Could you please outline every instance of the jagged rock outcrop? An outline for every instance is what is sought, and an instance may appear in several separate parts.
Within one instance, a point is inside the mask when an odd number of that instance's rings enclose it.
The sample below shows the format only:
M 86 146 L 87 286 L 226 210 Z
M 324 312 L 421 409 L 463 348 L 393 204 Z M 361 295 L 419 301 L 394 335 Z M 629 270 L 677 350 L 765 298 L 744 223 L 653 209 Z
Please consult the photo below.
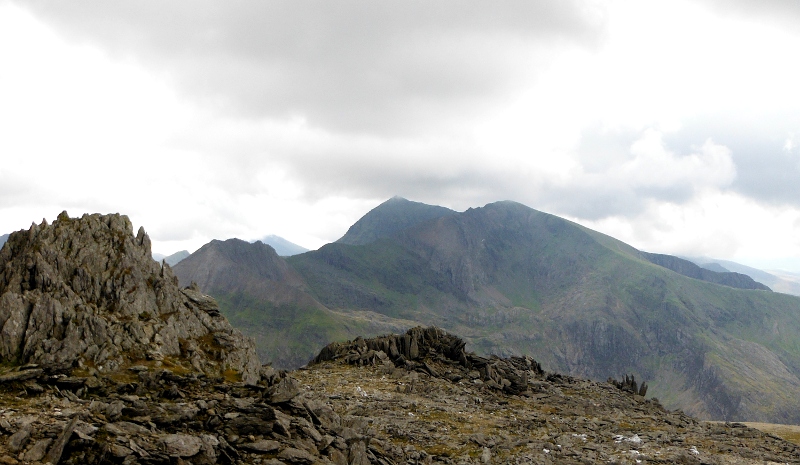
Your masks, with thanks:
M 324 464 L 347 465 L 533 463 L 685 463 L 740 464 L 797 462 L 800 448 L 781 439 L 737 424 L 703 424 L 680 412 L 666 412 L 657 402 L 609 385 L 544 372 L 531 360 L 492 358 L 479 367 L 460 339 L 435 328 L 415 328 L 404 334 L 330 345 L 310 367 L 290 373 L 262 366 L 256 383 L 234 382 L 197 373 L 181 374 L 172 369 L 137 366 L 88 378 L 49 375 L 31 364 L 15 368 L 0 381 L 0 464 L 171 464 Z M 526 378 L 524 391 L 513 394 L 498 383 L 489 368 Z M 393 359 L 404 364 L 396 367 L 384 350 L 393 347 L 398 350 Z
M 465 351 L 465 341 L 436 327 L 416 327 L 410 329 L 403 335 L 392 334 L 368 339 L 359 338 L 343 343 L 332 343 L 325 347 L 311 363 L 316 364 L 326 361 L 342 359 L 347 363 L 360 365 L 382 363 L 386 366 L 393 368 L 398 366 L 427 373 L 432 376 L 438 376 L 437 370 L 423 360 L 431 359 L 457 363 L 468 372 L 472 372 L 475 379 L 480 379 L 486 386 L 513 395 L 529 393 L 528 384 L 529 374 L 540 375 L 544 373 L 539 363 L 529 357 L 513 357 L 505 359 L 494 356 L 487 358 Z M 454 381 L 460 380 L 452 377 Z
M 36 364 L 48 372 L 66 372 L 78 368 L 85 374 L 111 372 L 133 366 L 166 367 L 218 376 L 238 377 L 248 382 L 257 382 L 259 365 L 252 342 L 246 339 L 221 316 L 215 301 L 194 288 L 181 289 L 169 266 L 151 260 L 150 240 L 142 227 L 134 237 L 130 220 L 119 214 L 102 215 L 96 214 L 71 219 L 64 211 L 51 226 L 45 222 L 12 234 L 0 252 L 0 361 L 13 364 Z

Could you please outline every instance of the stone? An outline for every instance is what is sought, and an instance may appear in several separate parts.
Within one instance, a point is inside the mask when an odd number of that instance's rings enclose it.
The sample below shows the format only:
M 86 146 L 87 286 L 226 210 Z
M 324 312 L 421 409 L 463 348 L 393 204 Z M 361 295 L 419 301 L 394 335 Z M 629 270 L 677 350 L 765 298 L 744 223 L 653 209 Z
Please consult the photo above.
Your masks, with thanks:
M 55 464 L 59 463 L 62 453 L 74 430 L 79 419 L 76 416 L 65 426 L 61 433 L 50 448 L 44 459 L 45 462 L 49 462 Z
M 24 457 L 25 462 L 36 462 L 40 460 L 45 457 L 48 448 L 54 440 L 50 438 L 44 438 L 35 442 L 33 446 L 29 450 L 25 452 Z
M 267 453 L 275 451 L 279 449 L 281 445 L 278 441 L 270 440 L 259 440 L 254 442 L 242 444 L 240 447 L 246 450 L 259 453 Z
M 170 434 L 163 437 L 162 442 L 165 453 L 171 457 L 190 457 L 195 455 L 200 452 L 203 443 L 201 439 L 192 435 L 180 433 L 176 434 Z
M 484 447 L 481 454 L 481 462 L 485 464 L 491 463 L 491 458 L 492 456 L 490 448 Z
M 352 465 L 370 465 L 369 459 L 367 455 L 367 449 L 365 443 L 362 441 L 356 441 L 351 444 L 349 452 L 349 463 Z
M 10 451 L 14 453 L 20 452 L 27 444 L 29 440 L 31 435 L 31 431 L 30 427 L 24 427 L 9 437 L 7 442 L 7 446 Z
M 285 376 L 278 382 L 275 385 L 271 386 L 268 392 L 269 396 L 269 401 L 272 403 L 281 403 L 290 401 L 299 394 L 299 388 L 296 382 L 289 376 Z
M 284 461 L 292 463 L 306 464 L 310 464 L 315 461 L 315 457 L 306 451 L 295 448 L 290 447 L 283 450 L 278 454 L 277 458 Z

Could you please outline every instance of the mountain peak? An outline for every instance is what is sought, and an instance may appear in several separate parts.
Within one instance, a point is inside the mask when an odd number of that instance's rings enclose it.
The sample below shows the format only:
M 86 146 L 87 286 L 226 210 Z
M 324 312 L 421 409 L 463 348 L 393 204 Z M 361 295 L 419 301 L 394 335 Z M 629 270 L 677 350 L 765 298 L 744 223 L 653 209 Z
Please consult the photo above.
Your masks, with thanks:
M 370 243 L 384 237 L 392 237 L 407 229 L 423 222 L 456 213 L 456 212 L 445 207 L 429 205 L 423 203 L 411 201 L 401 197 L 395 196 L 382 203 L 370 211 L 348 229 L 347 233 L 336 242 L 351 245 L 362 245 Z

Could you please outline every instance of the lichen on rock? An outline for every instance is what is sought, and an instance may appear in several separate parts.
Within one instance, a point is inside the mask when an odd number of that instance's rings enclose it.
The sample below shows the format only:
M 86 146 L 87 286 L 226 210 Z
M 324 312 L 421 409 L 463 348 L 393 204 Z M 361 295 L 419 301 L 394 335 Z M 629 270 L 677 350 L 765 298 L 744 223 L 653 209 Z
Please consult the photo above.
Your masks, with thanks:
M 45 222 L 12 234 L 0 252 L 0 361 L 15 364 L 35 363 L 52 372 L 64 372 L 76 368 L 106 372 L 138 364 L 164 365 L 218 376 L 234 370 L 246 382 L 257 382 L 260 366 L 252 342 L 235 330 L 219 312 L 216 301 L 194 289 L 180 289 L 169 265 L 152 261 L 150 240 L 142 227 L 134 237 L 131 221 L 126 216 L 118 214 L 88 214 L 72 219 L 64 211 L 51 226 Z

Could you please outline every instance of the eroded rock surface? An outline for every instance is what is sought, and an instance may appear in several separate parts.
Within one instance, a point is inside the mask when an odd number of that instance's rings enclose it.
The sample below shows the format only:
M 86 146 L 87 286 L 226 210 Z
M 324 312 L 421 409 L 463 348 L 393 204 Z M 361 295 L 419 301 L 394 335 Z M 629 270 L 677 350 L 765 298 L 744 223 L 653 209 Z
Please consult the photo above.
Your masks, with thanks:
M 70 218 L 64 211 L 53 224 L 32 225 L 29 230 L 13 233 L 0 252 L 0 361 L 15 364 L 34 363 L 51 373 L 80 368 L 86 373 L 110 372 L 136 364 L 153 365 L 175 365 L 185 370 L 217 375 L 226 373 L 254 383 L 258 378 L 259 363 L 252 344 L 220 316 L 216 302 L 195 289 L 179 289 L 178 282 L 167 264 L 159 265 L 151 259 L 150 240 L 142 227 L 134 237 L 129 219 L 122 215 L 85 215 L 80 218 Z
M 165 368 L 135 366 L 113 373 L 97 375 L 92 383 L 39 372 L 37 376 L 0 383 L 0 463 L 8 464 L 44 462 L 71 464 L 284 464 L 496 464 L 661 463 L 753 464 L 800 462 L 800 450 L 796 445 L 739 424 L 705 424 L 677 411 L 665 411 L 658 402 L 610 385 L 542 372 L 534 364 L 492 357 L 482 367 L 462 363 L 473 354 L 446 349 L 460 346 L 460 340 L 435 328 L 414 328 L 409 333 L 343 343 L 310 367 L 289 373 L 262 366 L 257 383 L 232 382 L 194 372 L 182 375 Z M 419 354 L 411 363 L 395 364 L 383 351 L 368 348 L 392 340 L 415 341 Z M 500 377 L 500 384 L 486 368 L 527 379 L 524 391 L 519 384 L 514 395 Z M 20 367 L 18 373 L 36 368 Z

